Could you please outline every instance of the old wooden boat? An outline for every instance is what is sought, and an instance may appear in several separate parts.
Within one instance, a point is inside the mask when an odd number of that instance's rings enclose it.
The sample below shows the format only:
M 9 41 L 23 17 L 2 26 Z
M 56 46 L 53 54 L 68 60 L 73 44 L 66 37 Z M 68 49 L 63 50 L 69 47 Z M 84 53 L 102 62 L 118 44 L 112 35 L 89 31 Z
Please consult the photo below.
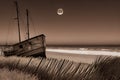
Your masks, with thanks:
M 27 27 L 28 33 L 27 31 L 28 37 L 28 39 L 23 41 L 21 41 L 20 29 L 19 18 L 19 9 L 17 1 L 15 1 L 17 15 L 17 19 L 16 17 L 18 24 L 18 30 L 19 42 L 10 46 L 12 47 L 8 50 L 6 51 L 4 51 L 4 55 L 7 56 L 23 56 L 30 57 L 28 56 L 37 57 L 42 57 L 46 58 L 46 50 L 45 35 L 43 34 L 41 34 L 37 36 L 30 38 L 29 29 L 29 14 L 27 9 L 26 8 L 27 20 Z
M 13 55 L 19 56 L 23 56 L 30 57 L 28 56 L 37 57 L 44 57 L 45 59 L 46 55 L 45 54 L 46 50 L 45 52 L 46 47 L 45 42 L 45 36 L 46 35 L 42 34 L 38 36 L 36 36 L 34 37 L 26 40 L 19 43 L 17 43 L 11 46 L 13 47 L 9 50 L 8 51 L 4 51 L 4 55 L 7 56 L 15 56 Z

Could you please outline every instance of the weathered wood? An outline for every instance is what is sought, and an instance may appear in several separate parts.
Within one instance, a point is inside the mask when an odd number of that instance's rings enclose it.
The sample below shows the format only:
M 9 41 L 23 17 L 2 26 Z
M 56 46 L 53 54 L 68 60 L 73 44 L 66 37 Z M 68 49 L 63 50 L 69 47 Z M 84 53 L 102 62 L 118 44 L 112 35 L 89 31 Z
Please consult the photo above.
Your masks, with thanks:
M 43 34 L 38 36 L 37 36 L 26 40 L 16 44 L 12 45 L 13 49 L 10 51 L 4 52 L 5 54 L 5 56 L 10 56 L 14 55 L 19 56 L 23 56 L 30 57 L 28 56 L 39 57 L 46 57 L 45 51 L 46 47 L 45 42 L 45 35 Z

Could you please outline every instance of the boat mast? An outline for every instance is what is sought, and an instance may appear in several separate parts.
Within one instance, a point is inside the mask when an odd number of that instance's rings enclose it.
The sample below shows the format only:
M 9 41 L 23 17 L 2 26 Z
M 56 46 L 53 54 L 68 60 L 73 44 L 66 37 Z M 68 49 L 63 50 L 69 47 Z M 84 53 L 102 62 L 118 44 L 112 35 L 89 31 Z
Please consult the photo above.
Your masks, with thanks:
M 20 29 L 19 16 L 19 9 L 18 2 L 16 1 L 14 2 L 16 6 L 17 18 L 16 17 L 18 24 L 18 32 L 19 40 L 19 44 L 21 41 L 21 36 Z
M 26 9 L 27 21 L 27 33 L 28 41 L 30 37 L 29 28 L 29 13 L 28 9 Z

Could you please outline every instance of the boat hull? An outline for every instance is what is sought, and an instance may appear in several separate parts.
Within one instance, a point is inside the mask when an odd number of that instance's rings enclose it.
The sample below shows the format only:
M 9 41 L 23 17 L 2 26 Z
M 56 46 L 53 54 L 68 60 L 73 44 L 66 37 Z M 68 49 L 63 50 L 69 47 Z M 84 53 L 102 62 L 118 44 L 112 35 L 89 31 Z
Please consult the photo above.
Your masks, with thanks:
M 14 55 L 19 56 L 23 56 L 30 57 L 28 56 L 37 57 L 42 57 L 46 58 L 46 48 L 45 39 L 45 35 L 42 34 L 42 35 L 37 36 L 29 39 L 29 40 L 22 41 L 22 42 L 12 45 L 13 49 L 9 51 L 5 51 L 4 54 L 6 56 L 13 56 Z

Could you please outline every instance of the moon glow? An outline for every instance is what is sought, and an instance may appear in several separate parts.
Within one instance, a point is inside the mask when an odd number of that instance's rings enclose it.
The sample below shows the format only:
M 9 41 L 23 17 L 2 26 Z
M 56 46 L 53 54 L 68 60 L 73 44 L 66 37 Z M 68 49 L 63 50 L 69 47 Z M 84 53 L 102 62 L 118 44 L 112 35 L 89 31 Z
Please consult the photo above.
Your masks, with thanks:
M 58 16 L 59 15 L 63 15 L 64 12 L 62 8 L 59 8 L 57 11 Z

